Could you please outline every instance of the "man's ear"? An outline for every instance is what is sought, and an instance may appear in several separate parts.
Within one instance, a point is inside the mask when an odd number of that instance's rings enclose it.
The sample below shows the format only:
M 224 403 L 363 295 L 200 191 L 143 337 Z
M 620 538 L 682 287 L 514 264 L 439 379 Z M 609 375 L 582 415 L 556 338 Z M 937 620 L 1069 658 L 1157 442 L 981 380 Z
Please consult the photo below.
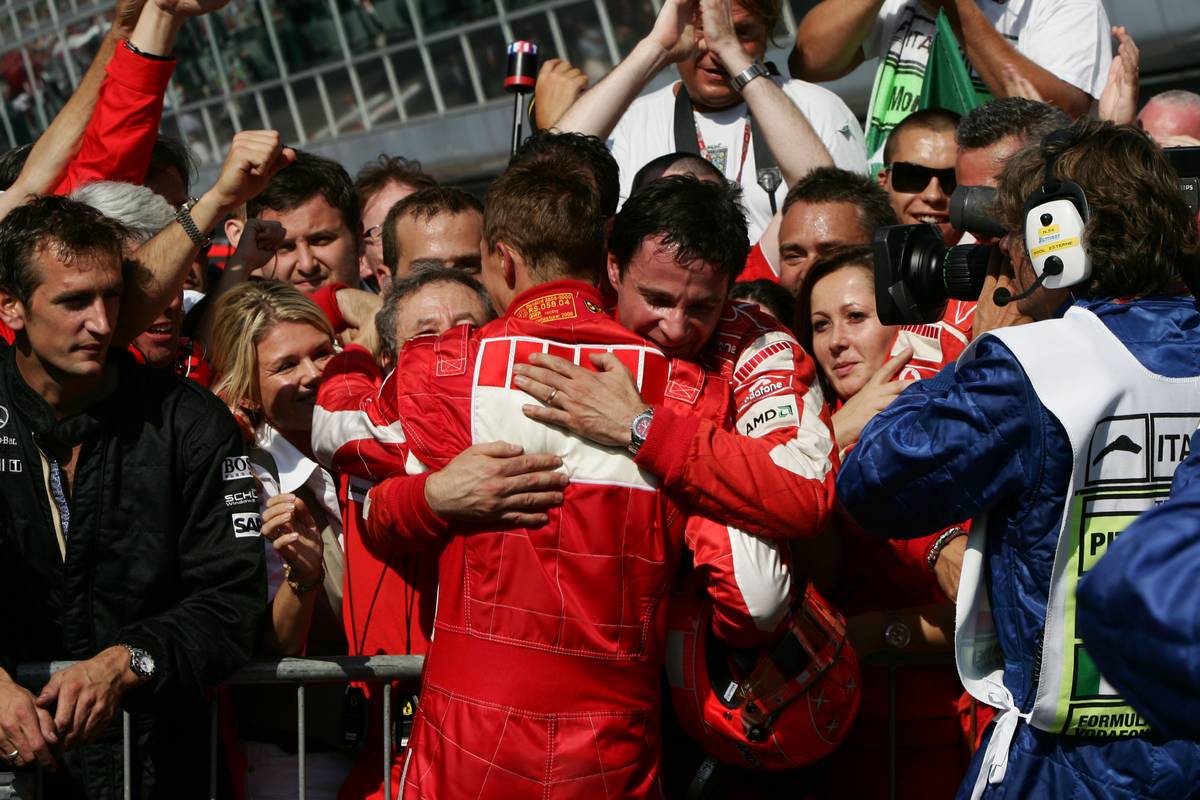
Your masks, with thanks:
M 0 287 L 0 320 L 12 330 L 20 330 L 25 327 L 26 313 L 25 305 L 13 294 L 6 289 Z
M 384 295 L 391 284 L 392 278 L 391 270 L 384 265 L 374 270 L 374 276 L 379 287 L 379 291 L 380 295 Z
M 881 187 L 887 190 L 889 186 L 889 171 L 886 167 L 880 170 L 877 176 L 877 181 Z
M 608 278 L 614 290 L 619 290 L 621 280 L 620 267 L 615 256 L 610 252 L 607 256 L 607 272 Z
M 245 224 L 245 220 L 231 217 L 225 221 L 224 226 L 225 233 L 232 249 L 236 249 L 239 243 Z
M 501 273 L 505 284 L 510 290 L 516 288 L 518 281 L 518 266 L 523 267 L 524 263 L 518 254 L 503 241 L 497 241 L 495 245 L 495 251 L 500 258 Z

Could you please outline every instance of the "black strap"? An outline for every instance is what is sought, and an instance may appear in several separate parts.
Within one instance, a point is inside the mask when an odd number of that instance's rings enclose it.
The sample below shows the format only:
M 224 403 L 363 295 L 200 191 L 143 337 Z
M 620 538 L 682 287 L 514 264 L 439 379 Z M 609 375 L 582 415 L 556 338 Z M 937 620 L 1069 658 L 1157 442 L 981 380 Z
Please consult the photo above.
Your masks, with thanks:
M 684 84 L 680 81 L 675 99 L 673 121 L 676 151 L 702 155 L 699 150 L 696 124 L 693 105 Z M 761 187 L 763 171 L 779 169 L 777 161 L 764 140 L 760 127 L 754 124 L 751 116 L 751 140 L 756 166 L 756 175 Z
M 674 128 L 675 148 L 676 152 L 685 152 L 700 155 L 693 107 L 685 85 L 680 81 L 675 99 L 674 112 Z
M 707 756 L 701 764 L 689 785 L 686 795 L 686 800 L 701 800 L 705 795 L 705 790 L 718 766 L 718 762 L 711 756 Z

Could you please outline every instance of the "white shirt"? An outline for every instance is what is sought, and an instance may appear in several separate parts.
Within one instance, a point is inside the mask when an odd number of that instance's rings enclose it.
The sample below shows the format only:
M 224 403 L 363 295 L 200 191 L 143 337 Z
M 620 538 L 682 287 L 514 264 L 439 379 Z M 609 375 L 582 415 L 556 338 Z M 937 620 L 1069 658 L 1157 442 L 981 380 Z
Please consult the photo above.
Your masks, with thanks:
M 620 168 L 621 202 L 628 198 L 636 171 L 655 158 L 681 149 L 674 141 L 675 83 L 634 100 L 615 127 L 608 144 Z M 752 142 L 742 165 L 747 105 L 743 102 L 728 109 L 716 112 L 695 112 L 695 118 L 710 160 L 731 180 L 736 180 L 740 170 L 751 243 L 756 243 L 771 220 L 770 201 L 758 184 Z M 866 173 L 865 146 L 861 126 L 844 102 L 828 89 L 806 82 L 775 77 L 775 81 L 804 115 L 828 150 L 836 166 L 861 173 Z M 781 209 L 788 187 L 782 184 L 775 193 L 777 208 Z
M 326 518 L 337 535 L 339 544 L 344 548 L 340 506 L 336 481 L 327 470 L 304 455 L 281 434 L 265 422 L 256 432 L 255 446 L 271 455 L 279 471 L 279 480 L 257 464 L 251 463 L 253 471 L 264 487 L 259 499 L 261 511 L 265 513 L 267 500 L 275 495 L 290 493 L 305 485 L 315 498 L 319 500 Z M 263 536 L 263 542 L 267 552 L 268 580 L 268 596 L 273 598 L 284 580 L 282 559 L 275 550 L 271 541 Z

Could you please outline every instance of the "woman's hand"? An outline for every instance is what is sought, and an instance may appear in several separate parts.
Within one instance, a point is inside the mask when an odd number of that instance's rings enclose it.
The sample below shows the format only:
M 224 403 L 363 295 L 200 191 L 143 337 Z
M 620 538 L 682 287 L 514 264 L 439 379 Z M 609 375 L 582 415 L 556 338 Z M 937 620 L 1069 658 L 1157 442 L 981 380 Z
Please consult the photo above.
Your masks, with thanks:
M 323 544 L 321 534 L 310 512 L 302 500 L 293 494 L 279 494 L 268 499 L 263 516 L 262 535 L 272 542 L 274 548 L 290 569 L 292 579 L 303 585 L 310 585 L 321 579 L 323 567 Z
M 911 380 L 892 380 L 902 367 L 911 359 L 913 352 L 912 348 L 906 347 L 883 364 L 858 392 L 844 402 L 841 408 L 833 414 L 832 418 L 835 438 L 839 448 L 843 449 L 856 443 L 862 431 L 873 417 L 888 406 L 897 395 L 915 381 Z

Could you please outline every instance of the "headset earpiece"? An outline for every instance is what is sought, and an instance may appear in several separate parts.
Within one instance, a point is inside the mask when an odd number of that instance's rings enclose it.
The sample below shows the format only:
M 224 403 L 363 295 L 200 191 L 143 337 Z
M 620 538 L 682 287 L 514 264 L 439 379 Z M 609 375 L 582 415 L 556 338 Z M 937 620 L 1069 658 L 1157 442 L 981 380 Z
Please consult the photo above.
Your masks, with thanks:
M 1089 280 L 1091 273 L 1091 260 L 1084 246 L 1083 235 L 1089 216 L 1089 208 L 1082 188 L 1074 182 L 1059 179 L 1053 174 L 1057 156 L 1046 152 L 1048 145 L 1067 139 L 1067 131 L 1056 131 L 1043 139 L 1042 150 L 1046 162 L 1044 184 L 1030 196 L 1025 205 L 1024 237 L 1027 250 L 1035 272 L 1046 288 L 1054 289 L 1074 286 Z

